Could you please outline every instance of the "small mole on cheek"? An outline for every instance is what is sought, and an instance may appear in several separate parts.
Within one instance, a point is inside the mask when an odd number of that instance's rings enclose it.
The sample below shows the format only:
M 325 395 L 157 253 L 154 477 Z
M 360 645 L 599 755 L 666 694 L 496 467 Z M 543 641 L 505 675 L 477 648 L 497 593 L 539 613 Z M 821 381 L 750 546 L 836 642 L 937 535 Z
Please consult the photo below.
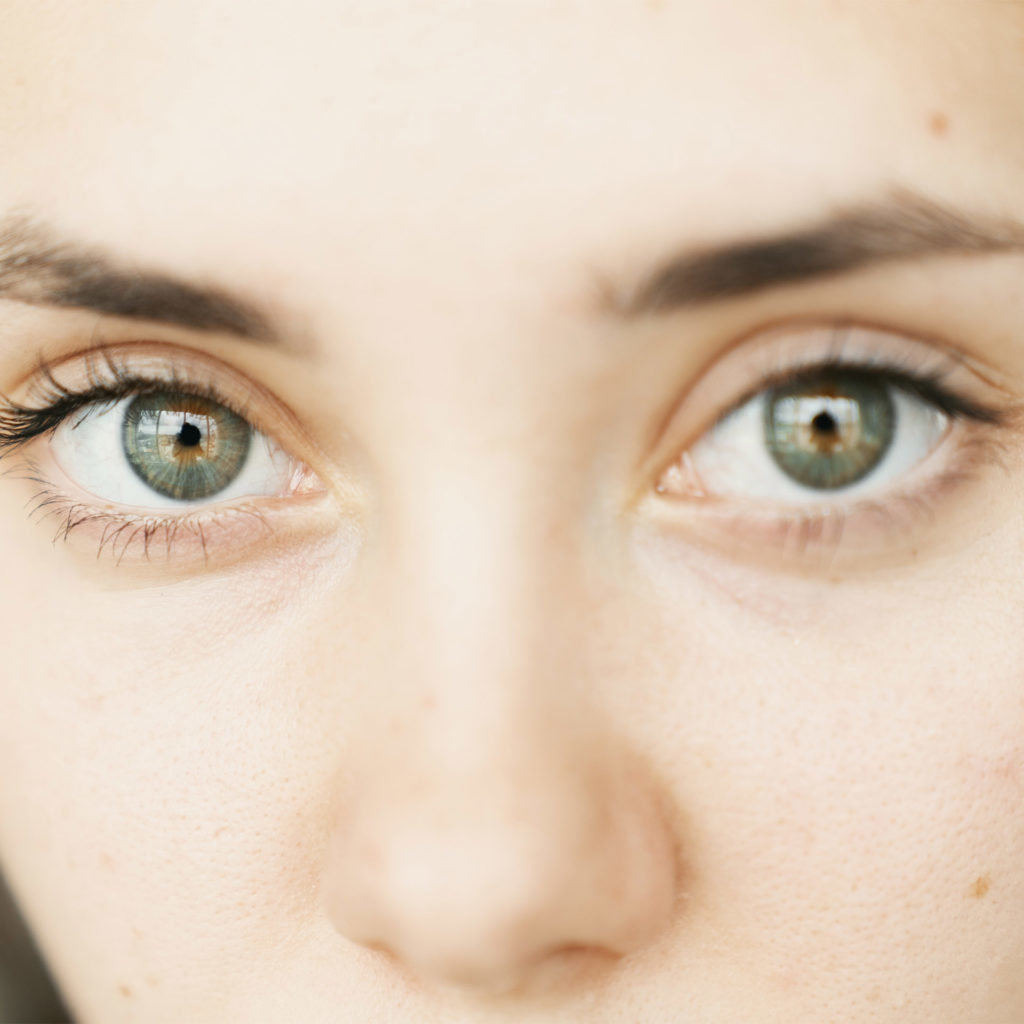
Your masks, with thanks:
M 992 883 L 990 875 L 984 875 L 977 878 L 972 885 L 970 889 L 970 896 L 975 899 L 981 899 L 989 892 Z
M 119 991 L 122 996 L 129 999 L 132 995 L 132 990 L 129 985 L 123 984 L 119 984 Z
M 933 111 L 929 117 L 928 126 L 932 135 L 938 138 L 942 138 L 948 135 L 950 126 L 949 117 L 941 111 Z

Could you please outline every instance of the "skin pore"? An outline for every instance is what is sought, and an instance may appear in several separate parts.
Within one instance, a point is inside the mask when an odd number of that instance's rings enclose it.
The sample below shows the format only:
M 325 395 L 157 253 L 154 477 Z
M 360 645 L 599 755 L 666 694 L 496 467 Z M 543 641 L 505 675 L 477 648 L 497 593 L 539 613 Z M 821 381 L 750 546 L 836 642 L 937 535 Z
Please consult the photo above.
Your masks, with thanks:
M 655 1024 L 1015 1024 L 1024 1018 L 1024 462 L 1024 253 L 1024 6 L 990 0 L 459 2 L 230 3 L 225 0 L 9 1 L 0 17 L 0 390 L 0 567 L 0 865 L 79 1022 L 651 1022 Z M 732 411 L 786 377 L 839 363 L 891 377 L 903 373 L 899 469 L 833 494 L 782 491 Z M 263 467 L 235 494 L 182 506 L 117 466 L 118 443 L 156 451 L 145 410 L 179 392 L 218 402 L 253 425 Z M 31 411 L 91 388 L 135 411 L 138 432 L 106 435 L 83 408 L 14 444 Z M 193 396 L 190 451 L 221 427 Z M 143 380 L 149 404 L 115 389 Z

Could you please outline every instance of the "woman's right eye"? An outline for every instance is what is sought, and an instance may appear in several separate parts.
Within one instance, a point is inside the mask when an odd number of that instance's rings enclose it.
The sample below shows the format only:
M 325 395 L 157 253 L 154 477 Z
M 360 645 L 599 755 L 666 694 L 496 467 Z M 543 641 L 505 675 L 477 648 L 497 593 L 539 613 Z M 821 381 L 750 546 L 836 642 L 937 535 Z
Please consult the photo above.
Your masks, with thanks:
M 171 389 L 126 396 L 113 402 L 100 402 L 85 406 L 69 415 L 55 430 L 50 442 L 54 460 L 70 481 L 100 501 L 142 510 L 184 509 L 195 512 L 196 506 L 246 497 L 285 495 L 293 492 L 304 472 L 303 465 L 232 410 L 210 398 Z

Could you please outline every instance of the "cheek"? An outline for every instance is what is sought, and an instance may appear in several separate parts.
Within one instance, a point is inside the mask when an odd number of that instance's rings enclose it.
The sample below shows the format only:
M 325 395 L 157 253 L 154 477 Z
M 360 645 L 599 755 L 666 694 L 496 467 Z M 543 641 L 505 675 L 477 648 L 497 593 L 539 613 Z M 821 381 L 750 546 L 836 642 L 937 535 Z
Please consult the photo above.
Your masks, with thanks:
M 295 621 L 317 597 L 316 572 L 266 572 L 262 577 L 83 595 L 72 579 L 59 586 L 35 564 L 25 580 L 41 577 L 50 595 L 42 628 L 12 629 L 6 644 L 6 669 L 0 685 L 0 855 L 58 976 L 77 997 L 94 1000 L 91 1019 L 116 1019 L 102 1000 L 118 996 L 117 978 L 129 978 L 135 1007 L 147 994 L 163 1008 L 210 1006 L 262 970 L 269 976 L 281 973 L 282 951 L 315 904 L 320 842 L 327 818 L 324 787 L 343 737 L 324 737 L 323 703 L 295 659 Z M 8 622 L 26 605 L 10 602 Z
M 693 563 L 650 563 L 656 598 L 644 618 L 659 625 L 646 640 L 649 652 L 643 740 L 670 781 L 687 870 L 688 934 L 679 944 L 726 933 L 745 974 L 794 996 L 828 992 L 845 1007 L 873 995 L 876 1007 L 916 1006 L 907 1019 L 942 1019 L 952 1001 L 981 1015 L 1007 1003 L 1007 978 L 1024 978 L 1024 632 L 1013 618 L 1024 605 L 1024 591 L 994 597 L 995 586 L 973 594 L 953 568 L 956 600 L 934 579 L 905 580 L 898 586 L 843 584 L 822 601 L 825 585 L 747 579 L 733 587 L 726 567 L 711 586 Z M 1024 991 L 1017 990 L 1010 1005 L 1024 1005 Z M 628 703 L 617 712 L 630 721 Z

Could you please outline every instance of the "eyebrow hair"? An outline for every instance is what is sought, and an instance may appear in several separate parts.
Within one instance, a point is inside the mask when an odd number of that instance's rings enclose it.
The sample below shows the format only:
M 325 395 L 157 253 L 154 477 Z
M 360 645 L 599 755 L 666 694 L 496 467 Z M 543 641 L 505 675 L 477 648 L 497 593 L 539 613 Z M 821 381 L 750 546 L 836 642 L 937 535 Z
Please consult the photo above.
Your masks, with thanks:
M 51 232 L 37 221 L 25 215 L 15 215 L 0 221 L 0 297 L 35 305 L 83 309 L 117 317 L 151 321 L 207 332 L 225 333 L 264 344 L 283 344 L 281 335 L 259 304 L 216 286 L 187 282 L 168 274 L 135 269 L 95 249 L 55 240 Z
M 904 188 L 894 188 L 884 200 L 840 208 L 819 223 L 774 236 L 690 249 L 670 257 L 627 288 L 601 275 L 596 281 L 600 311 L 628 319 L 676 311 L 848 272 L 868 266 L 945 254 L 993 253 L 1024 250 L 1024 225 L 1008 219 L 974 217 Z M 260 303 L 217 286 L 185 281 L 173 275 L 133 268 L 96 249 L 58 240 L 38 221 L 22 214 L 0 220 L 0 297 L 37 305 L 84 309 L 115 317 L 152 321 L 204 332 L 225 333 L 262 344 L 286 345 L 284 337 Z
M 624 318 L 642 317 L 750 295 L 767 290 L 849 272 L 869 266 L 945 254 L 973 254 L 1024 251 L 1024 225 L 1007 219 L 978 218 L 931 200 L 908 189 L 895 188 L 883 200 L 839 209 L 824 221 L 780 235 L 691 250 L 673 256 L 640 279 L 631 289 L 616 288 L 605 276 L 596 283 L 602 310 Z

